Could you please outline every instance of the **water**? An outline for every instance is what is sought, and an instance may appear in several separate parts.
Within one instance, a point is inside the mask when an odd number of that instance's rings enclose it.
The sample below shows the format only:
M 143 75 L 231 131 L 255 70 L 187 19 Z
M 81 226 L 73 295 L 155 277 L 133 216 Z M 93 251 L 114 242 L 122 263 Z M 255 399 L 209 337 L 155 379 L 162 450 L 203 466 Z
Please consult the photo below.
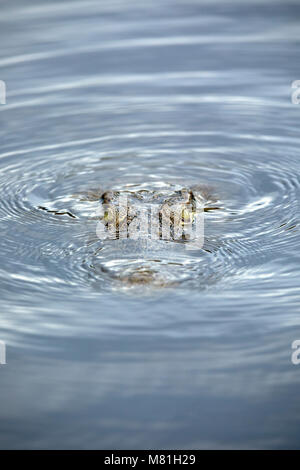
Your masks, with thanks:
M 291 103 L 291 83 L 299 78 L 300 3 L 269 0 L 245 2 L 201 1 L 97 1 L 45 2 L 21 1 L 1 4 L 1 30 L 0 77 L 7 85 L 7 104 L 0 107 L 1 130 L 0 179 L 0 280 L 0 339 L 7 344 L 7 364 L 0 367 L 0 444 L 2 448 L 299 448 L 300 405 L 298 396 L 300 369 L 291 363 L 291 342 L 300 338 L 299 294 L 299 213 L 300 177 L 299 136 L 300 107 Z M 171 243 L 153 253 L 141 249 L 123 250 L 96 238 L 98 198 L 90 198 L 91 191 L 101 192 L 101 188 L 126 188 L 130 183 L 136 190 L 148 186 L 201 184 L 208 188 L 218 209 L 205 212 L 205 241 L 203 249 L 193 253 Z M 124 274 L 155 263 L 156 273 L 166 280 L 166 285 L 133 285 L 121 279 Z

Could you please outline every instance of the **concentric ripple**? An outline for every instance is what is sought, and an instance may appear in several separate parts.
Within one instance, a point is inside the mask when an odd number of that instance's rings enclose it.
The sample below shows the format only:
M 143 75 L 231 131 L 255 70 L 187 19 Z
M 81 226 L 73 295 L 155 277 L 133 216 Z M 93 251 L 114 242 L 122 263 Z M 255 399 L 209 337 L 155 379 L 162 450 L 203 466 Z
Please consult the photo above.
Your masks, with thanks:
M 299 29 L 295 23 L 284 28 L 281 20 L 283 7 L 276 6 L 272 20 L 262 21 L 254 5 L 247 12 L 256 24 L 255 32 L 246 24 L 243 34 L 229 15 L 216 14 L 216 1 L 204 18 L 194 2 L 156 5 L 159 15 L 150 6 L 120 1 L 109 5 L 91 0 L 86 3 L 48 4 L 40 8 L 22 2 L 14 17 L 14 25 L 18 31 L 0 58 L 0 70 L 8 83 L 7 105 L 1 106 L 0 215 L 2 261 L 0 271 L 4 298 L 12 301 L 11 292 L 21 292 L 25 298 L 68 300 L 74 294 L 85 301 L 92 296 L 116 295 L 130 292 L 134 298 L 143 293 L 169 295 L 170 290 L 190 299 L 192 295 L 219 295 L 214 301 L 222 300 L 229 292 L 236 299 L 235 289 L 256 290 L 262 296 L 268 296 L 271 279 L 279 275 L 272 288 L 280 284 L 279 295 L 295 286 L 297 277 L 297 247 L 299 243 L 299 163 L 298 108 L 292 105 L 287 92 L 290 77 L 297 72 L 297 65 L 288 58 L 298 52 Z M 194 185 L 202 186 L 205 195 L 204 244 L 202 249 L 190 252 L 180 243 L 160 241 L 156 244 L 98 240 L 96 231 L 102 191 L 149 188 L 187 188 Z M 265 55 L 277 63 L 277 56 L 273 51 L 274 40 L 281 46 L 281 69 L 265 67 Z M 8 5 L 3 15 L 7 29 L 12 15 Z M 32 37 L 23 30 L 24 19 L 34 33 Z M 287 266 L 282 261 L 287 255 L 290 259 Z M 82 21 L 87 22 L 88 28 L 82 28 Z
M 139 0 L 48 0 L 19 0 L 1 3 L 0 28 L 0 80 L 6 81 L 6 104 L 0 99 L 0 340 L 7 344 L 7 365 L 0 369 L 0 446 L 7 448 L 199 449 L 205 448 L 299 448 L 299 370 L 291 362 L 291 343 L 299 337 L 300 274 L 299 233 L 300 167 L 300 106 L 291 102 L 291 83 L 300 79 L 299 62 L 300 30 L 300 3 L 293 0 L 152 0 L 144 3 Z M 104 191 L 131 192 L 132 198 L 145 190 L 149 200 L 157 193 L 172 195 L 193 187 L 199 187 L 204 203 L 204 247 L 188 251 L 189 240 L 100 239 L 97 230 Z
M 49 158 L 41 157 L 38 149 L 30 153 L 31 158 L 5 157 L 1 172 L 5 177 L 1 187 L 0 213 L 3 238 L 3 246 L 7 259 L 14 257 L 21 266 L 44 265 L 46 270 L 38 273 L 40 283 L 49 282 L 49 274 L 46 268 L 47 264 L 55 264 L 55 272 L 61 283 L 66 282 L 83 287 L 91 285 L 98 290 L 137 290 L 145 292 L 153 288 L 214 289 L 217 284 L 224 283 L 269 262 L 286 249 L 291 250 L 299 240 L 298 214 L 299 180 L 295 161 L 290 157 L 290 165 L 282 165 L 276 161 L 262 162 L 260 156 L 252 155 L 250 160 L 243 154 L 230 156 L 215 150 L 210 152 L 197 148 L 181 149 L 179 157 L 172 148 L 173 136 L 164 134 L 163 160 L 160 151 L 154 148 L 150 157 L 151 144 L 145 149 L 138 145 L 140 139 L 157 140 L 159 135 L 144 133 L 137 137 L 127 136 L 121 137 L 132 150 L 92 152 L 87 156 L 78 150 L 75 158 L 69 150 L 62 149 L 60 157 L 55 159 L 55 166 L 49 164 Z M 99 207 L 103 190 L 131 188 L 133 193 L 150 186 L 155 192 L 161 187 L 188 187 L 193 185 L 203 187 L 205 198 L 205 242 L 203 248 L 196 251 L 188 251 L 180 244 L 170 241 L 157 241 L 155 245 L 129 240 L 99 240 L 96 234 Z M 7 276 L 6 269 L 2 269 L 2 276 Z

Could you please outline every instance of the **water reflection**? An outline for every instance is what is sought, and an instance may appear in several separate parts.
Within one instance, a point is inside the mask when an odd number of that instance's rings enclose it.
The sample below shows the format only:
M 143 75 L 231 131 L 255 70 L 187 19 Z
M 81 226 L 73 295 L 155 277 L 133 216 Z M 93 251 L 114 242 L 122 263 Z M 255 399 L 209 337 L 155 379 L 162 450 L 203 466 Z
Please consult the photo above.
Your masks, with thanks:
M 7 404 L 2 411 L 2 425 L 8 431 L 2 438 L 2 445 L 13 447 L 12 433 L 17 429 L 24 446 L 43 448 L 49 446 L 49 437 L 52 446 L 78 448 L 98 447 L 111 448 L 149 447 L 149 436 L 154 447 L 204 448 L 209 447 L 233 448 L 298 447 L 298 427 L 295 418 L 299 412 L 297 393 L 299 377 L 291 363 L 287 347 L 291 338 L 290 331 L 269 335 L 253 335 L 250 329 L 247 333 L 237 334 L 229 342 L 225 335 L 217 341 L 206 336 L 191 340 L 152 337 L 148 339 L 129 336 L 117 339 L 112 337 L 56 339 L 32 337 L 32 350 L 24 355 L 20 349 L 15 349 L 10 361 L 11 367 L 7 367 L 3 374 L 4 385 L 1 389 L 1 401 Z M 8 385 L 12 382 L 16 385 L 13 389 Z

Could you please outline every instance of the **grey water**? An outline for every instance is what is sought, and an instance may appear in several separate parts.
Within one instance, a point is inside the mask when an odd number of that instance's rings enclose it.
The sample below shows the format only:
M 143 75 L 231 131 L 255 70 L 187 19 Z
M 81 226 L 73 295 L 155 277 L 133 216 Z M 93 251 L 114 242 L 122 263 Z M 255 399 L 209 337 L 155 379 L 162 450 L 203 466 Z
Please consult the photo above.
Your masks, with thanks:
M 300 234 L 299 230 L 300 164 L 300 105 L 291 103 L 292 82 L 300 79 L 300 5 L 298 1 L 262 0 L 174 0 L 50 1 L 19 0 L 0 3 L 0 79 L 6 83 L 6 104 L 0 105 L 0 340 L 6 343 L 6 365 L 0 365 L 0 447 L 28 449 L 105 449 L 300 448 L 300 367 L 291 362 L 291 343 L 300 337 Z M 189 186 L 195 183 L 209 188 L 219 209 L 205 212 L 205 237 L 203 250 L 182 252 L 182 246 L 164 246 L 154 254 L 145 250 L 120 250 L 112 240 L 109 244 L 95 236 L 99 204 L 101 188 Z M 123 272 L 150 264 L 170 283 L 162 286 L 132 285 L 122 281 Z

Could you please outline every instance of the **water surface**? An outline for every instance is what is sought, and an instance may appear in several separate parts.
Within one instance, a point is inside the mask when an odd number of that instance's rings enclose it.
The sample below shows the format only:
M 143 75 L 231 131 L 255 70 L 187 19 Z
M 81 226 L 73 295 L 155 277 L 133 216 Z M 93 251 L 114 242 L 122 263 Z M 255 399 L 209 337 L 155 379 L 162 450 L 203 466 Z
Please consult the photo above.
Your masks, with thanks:
M 0 196 L 0 339 L 7 343 L 7 365 L 0 367 L 0 447 L 5 448 L 292 448 L 299 448 L 300 404 L 299 400 L 300 368 L 291 363 L 291 342 L 300 337 L 299 286 L 300 107 L 291 103 L 291 83 L 299 78 L 300 12 L 299 2 L 267 1 L 153 1 L 149 3 L 123 0 L 103 1 L 38 2 L 21 0 L 2 3 L 1 20 L 0 78 L 7 84 L 7 105 L 1 105 Z M 205 241 L 203 249 L 196 252 L 165 246 L 155 252 L 155 270 L 173 282 L 162 288 L 129 285 L 118 280 L 118 276 L 147 263 L 154 267 L 154 253 L 119 249 L 96 238 L 98 199 L 93 201 L 82 196 L 106 188 L 181 186 L 195 184 L 208 186 L 219 209 L 205 212 Z

